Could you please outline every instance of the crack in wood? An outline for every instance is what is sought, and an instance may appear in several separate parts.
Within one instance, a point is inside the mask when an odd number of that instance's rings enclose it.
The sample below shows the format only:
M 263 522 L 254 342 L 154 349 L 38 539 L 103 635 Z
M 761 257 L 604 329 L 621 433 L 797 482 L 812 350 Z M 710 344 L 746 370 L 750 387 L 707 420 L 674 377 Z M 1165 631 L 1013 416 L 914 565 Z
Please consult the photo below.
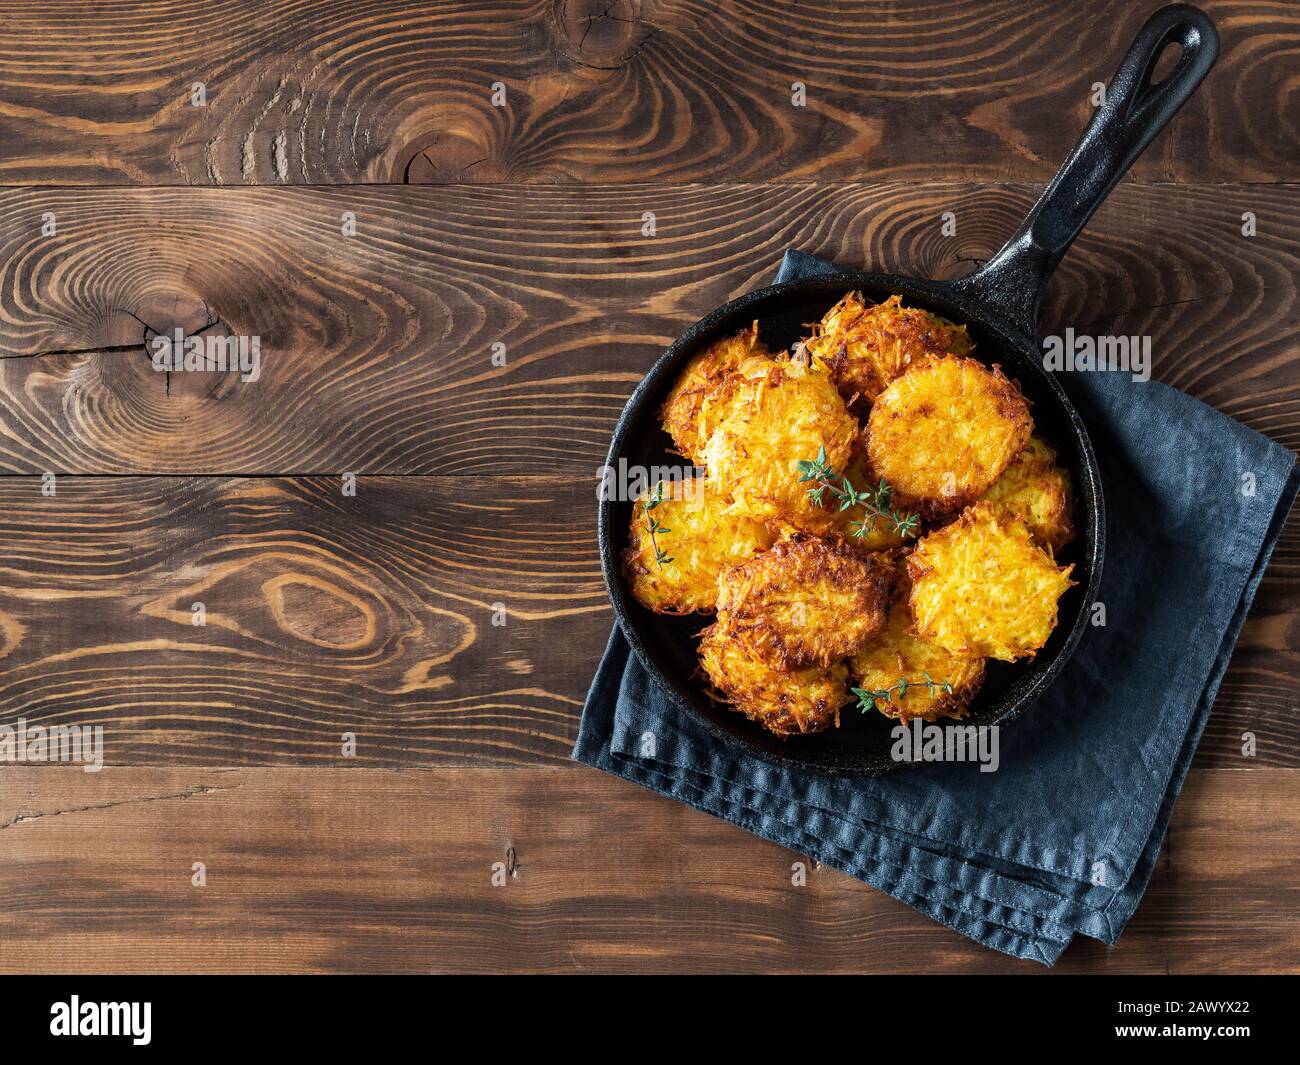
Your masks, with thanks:
M 30 814 L 19 814 L 8 820 L 0 823 L 0 830 L 6 829 L 15 825 L 73 813 L 103 810 L 129 805 L 176 799 L 186 799 L 198 795 L 237 790 L 242 784 L 226 786 L 199 785 L 177 792 L 160 795 L 135 797 L 98 804 L 91 804 Z

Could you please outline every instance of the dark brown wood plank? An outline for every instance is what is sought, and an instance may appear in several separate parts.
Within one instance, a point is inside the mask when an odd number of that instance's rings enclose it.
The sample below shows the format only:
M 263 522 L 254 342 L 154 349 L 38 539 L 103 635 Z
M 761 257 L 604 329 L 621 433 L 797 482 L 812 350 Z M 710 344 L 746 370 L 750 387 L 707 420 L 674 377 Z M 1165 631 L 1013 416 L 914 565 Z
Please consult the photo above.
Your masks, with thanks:
M 0 471 L 20 473 L 406 473 L 590 475 L 603 459 L 612 426 L 628 394 L 665 345 L 718 303 L 770 280 L 783 250 L 794 245 L 853 264 L 934 277 L 958 276 L 996 249 L 1033 200 L 1028 186 L 886 185 L 560 188 L 0 190 L 0 387 Z M 1155 374 L 1291 447 L 1300 448 L 1300 386 L 1295 263 L 1300 255 L 1300 186 L 1126 186 L 1116 191 L 1064 263 L 1047 306 L 1043 329 L 1152 336 Z M 177 328 L 261 338 L 261 377 L 243 384 L 230 375 L 155 373 L 143 344 L 147 331 Z M 341 236 L 340 217 L 356 212 L 357 235 Z M 1256 214 L 1258 235 L 1242 236 L 1241 215 Z M 657 215 L 656 236 L 642 236 L 643 211 Z M 941 233 L 945 210 L 957 216 L 957 236 Z M 40 233 L 47 210 L 58 220 L 54 238 Z M 492 362 L 496 343 L 505 344 L 505 366 Z
M 118 769 L 91 776 L 74 769 L 15 768 L 0 776 L 0 895 L 0 970 L 8 972 L 436 971 L 693 972 L 765 971 L 1035 973 L 1043 969 L 981 948 L 884 895 L 829 868 L 810 868 L 806 887 L 792 886 L 791 865 L 801 857 L 710 817 L 582 767 L 512 771 Z M 1081 939 L 1069 948 L 1054 972 L 1150 973 L 1295 972 L 1300 951 L 1300 901 L 1293 872 L 1300 855 L 1300 774 L 1287 769 L 1254 772 L 1194 771 L 1175 810 L 1171 834 L 1146 897 L 1116 949 Z M 206 887 L 190 883 L 195 861 L 206 866 Z M 492 886 L 493 864 L 507 868 L 503 887 Z
M 114 764 L 456 764 L 564 761 L 572 744 L 583 695 L 608 632 L 609 610 L 594 549 L 595 481 L 361 477 L 354 496 L 342 495 L 342 479 L 59 478 L 54 498 L 44 497 L 38 479 L 0 479 L 0 721 L 104 726 L 107 762 Z M 342 752 L 344 731 L 357 737 L 355 760 Z M 195 625 L 195 603 L 203 604 L 203 625 Z
M 1279 540 L 1233 654 L 1198 749 L 1198 765 L 1245 769 L 1255 764 L 1300 767 L 1300 629 L 1300 505 L 1293 510 Z
M 63 482 L 57 502 L 41 497 L 36 480 L 6 483 L 0 543 L 33 587 L 86 577 L 58 556 L 58 545 L 85 543 L 134 562 L 115 574 L 99 628 L 39 597 L 1 606 L 47 642 L 28 644 L 7 661 L 5 709 L 43 718 L 80 705 L 44 696 L 72 656 L 134 632 L 162 642 L 141 653 L 94 653 L 105 693 L 92 712 L 114 722 L 123 758 L 154 763 L 328 761 L 338 720 L 359 706 L 389 729 L 366 757 L 412 763 L 562 759 L 608 623 L 591 536 L 591 482 L 624 399 L 664 343 L 715 304 L 765 280 L 789 243 L 852 261 L 945 277 L 988 255 L 1029 203 L 1029 188 L 885 185 L 790 189 L 770 186 L 674 189 L 34 190 L 0 196 L 0 313 L 1 420 L 0 467 L 17 472 L 327 472 L 557 476 L 570 491 L 536 504 L 545 533 L 582 528 L 585 538 L 547 542 L 543 598 L 560 604 L 560 620 L 539 619 L 538 646 L 553 647 L 533 694 L 503 704 L 499 662 L 474 647 L 457 662 L 473 679 L 457 719 L 439 692 L 418 694 L 419 727 L 391 721 L 399 683 L 385 664 L 354 695 L 323 649 L 289 636 L 257 605 L 255 632 L 275 650 L 222 718 L 198 682 L 180 690 L 168 680 L 176 623 L 142 613 L 140 605 L 187 587 L 195 555 L 213 569 L 230 559 L 280 577 L 301 565 L 221 537 L 244 521 L 240 484 L 156 481 L 124 485 Z M 1152 335 L 1157 374 L 1295 448 L 1300 441 L 1300 376 L 1295 369 L 1296 188 L 1122 187 L 1065 263 L 1044 327 Z M 1274 558 L 1203 742 L 1210 765 L 1297 764 L 1296 680 L 1300 640 L 1300 522 L 1293 519 Z M 444 490 L 430 484 L 378 490 L 391 509 L 358 506 L 342 526 L 335 480 L 271 490 L 257 516 L 328 551 L 350 551 L 358 535 L 378 540 L 400 561 L 407 548 L 391 539 L 418 530 L 442 543 L 455 538 L 447 513 L 424 514 Z M 207 375 L 156 375 L 140 345 L 145 323 L 197 328 L 214 318 L 217 330 L 260 334 L 267 344 L 261 380 L 243 385 Z M 347 577 L 409 617 L 426 595 L 360 560 Z M 476 550 L 450 576 L 469 583 L 479 610 L 514 558 Z M 205 671 L 243 665 L 241 645 L 223 629 Z M 160 558 L 167 523 L 184 512 L 186 551 Z M 444 583 L 430 601 L 461 612 L 464 588 Z M 642 238 L 637 207 L 648 202 L 659 216 L 658 236 Z M 96 493 L 99 528 L 88 531 L 76 492 Z M 58 240 L 39 237 L 40 212 L 50 207 L 61 221 Z M 335 237 L 337 218 L 351 208 L 360 216 L 357 237 Z M 946 208 L 958 213 L 958 238 L 942 238 L 937 219 Z M 437 640 L 406 640 L 415 659 L 439 656 Z M 1242 209 L 1258 213 L 1259 235 L 1240 235 Z M 493 368 L 489 351 L 497 337 L 507 344 L 507 366 Z M 1257 763 L 1242 758 L 1244 732 L 1256 736 Z M 513 490 L 493 483 L 471 489 L 495 499 Z M 135 513 L 157 515 L 154 530 L 135 525 Z M 305 691 L 277 676 L 313 676 Z
M 433 765 L 558 763 L 567 760 L 585 693 L 612 623 L 596 552 L 594 479 L 362 476 L 353 497 L 343 496 L 341 478 L 57 478 L 55 496 L 44 496 L 40 478 L 0 478 L 0 719 L 38 724 L 101 724 L 111 765 Z M 1236 767 L 1300 765 L 1300 725 L 1294 712 L 1300 650 L 1300 583 L 1293 579 L 1300 548 L 1300 517 L 1293 518 L 1263 585 L 1201 744 L 1198 765 Z M 358 734 L 355 759 L 341 752 L 344 731 Z M 194 603 L 204 603 L 206 625 L 193 625 Z M 1255 755 L 1242 754 L 1244 732 L 1255 736 Z M 492 624 L 498 602 L 506 605 L 505 625 Z
M 13 0 L 5 6 L 0 52 L 0 181 L 9 184 L 320 184 L 358 182 L 584 182 L 898 178 L 1047 179 L 1089 117 L 1092 85 L 1109 77 L 1150 8 L 1117 0 L 1083 5 L 1064 0 L 879 4 L 720 0 L 451 0 L 414 4 L 399 0 L 234 0 L 215 9 L 204 0 L 108 6 L 91 0 Z M 1293 39 L 1300 24 L 1295 6 L 1258 0 L 1207 0 L 1223 37 L 1223 56 L 1198 95 L 1135 169 L 1146 180 L 1274 181 L 1300 178 Z M 206 105 L 191 105 L 194 82 L 205 84 Z M 505 107 L 493 106 L 493 85 L 505 86 Z M 806 106 L 793 105 L 795 83 L 805 85 Z
M 105 726 L 108 770 L 8 767 L 0 776 L 0 971 L 1042 971 L 982 950 L 852 879 L 818 867 L 804 889 L 790 885 L 792 854 L 686 808 L 567 762 L 581 701 L 610 625 L 594 542 L 593 478 L 622 402 L 665 343 L 717 303 L 766 281 L 788 245 L 875 267 L 950 278 L 992 253 L 1087 122 L 1091 84 L 1108 76 L 1148 8 L 1117 0 L 875 5 L 724 0 L 349 0 L 172 0 L 159 4 L 15 0 L 0 10 L 0 185 L 119 187 L 0 189 L 0 721 Z M 1057 279 L 1044 327 L 1153 336 L 1157 376 L 1300 449 L 1295 268 L 1300 246 L 1297 123 L 1294 4 L 1210 1 L 1225 47 L 1212 77 L 1102 210 Z M 1081 940 L 1058 972 L 1300 972 L 1299 811 L 1300 737 L 1300 517 L 1291 519 L 1245 627 L 1149 894 L 1118 950 Z M 151 371 L 142 338 L 171 326 L 261 337 L 267 357 L 259 382 Z M 207 863 L 208 886 L 191 886 L 192 861 Z M 939 214 L 952 210 L 959 236 L 941 236 Z M 511 867 L 504 888 L 490 886 L 494 861 Z M 206 83 L 207 106 L 189 106 L 193 81 Z M 807 85 L 807 107 L 790 105 L 793 81 Z M 1258 236 L 1240 234 L 1245 211 L 1258 215 Z

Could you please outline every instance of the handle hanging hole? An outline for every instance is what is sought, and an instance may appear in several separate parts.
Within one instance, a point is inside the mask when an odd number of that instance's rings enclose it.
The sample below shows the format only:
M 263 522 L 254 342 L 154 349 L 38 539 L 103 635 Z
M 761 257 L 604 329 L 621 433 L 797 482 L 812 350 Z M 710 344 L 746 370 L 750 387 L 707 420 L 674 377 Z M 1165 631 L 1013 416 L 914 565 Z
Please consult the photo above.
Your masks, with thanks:
M 1161 87 L 1177 67 L 1184 54 L 1184 49 L 1180 41 L 1171 41 L 1163 48 L 1156 61 L 1150 77 L 1150 84 L 1153 89 Z

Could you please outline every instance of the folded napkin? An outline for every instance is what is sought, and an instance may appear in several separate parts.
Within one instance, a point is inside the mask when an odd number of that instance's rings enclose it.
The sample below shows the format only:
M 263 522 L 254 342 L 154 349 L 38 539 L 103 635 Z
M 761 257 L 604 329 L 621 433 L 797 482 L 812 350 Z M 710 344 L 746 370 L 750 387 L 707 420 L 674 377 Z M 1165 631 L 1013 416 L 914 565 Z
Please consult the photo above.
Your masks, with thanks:
M 1061 373 L 1061 383 L 1082 415 L 1100 460 L 1108 520 L 1106 557 L 1099 601 L 1105 604 L 1105 626 L 1089 626 L 1077 651 L 1044 695 L 1001 735 L 999 771 L 982 774 L 975 763 L 928 764 L 879 779 L 845 780 L 783 770 L 732 750 L 699 727 L 649 678 L 616 626 L 587 697 L 573 758 L 697 807 L 863 880 L 988 947 L 1052 965 L 1077 931 L 1114 945 L 1145 891 L 1177 797 L 1239 632 L 1299 484 L 1293 453 L 1204 404 L 1155 381 L 1135 382 L 1127 372 Z M 799 252 L 788 252 L 777 279 L 836 272 L 834 265 Z

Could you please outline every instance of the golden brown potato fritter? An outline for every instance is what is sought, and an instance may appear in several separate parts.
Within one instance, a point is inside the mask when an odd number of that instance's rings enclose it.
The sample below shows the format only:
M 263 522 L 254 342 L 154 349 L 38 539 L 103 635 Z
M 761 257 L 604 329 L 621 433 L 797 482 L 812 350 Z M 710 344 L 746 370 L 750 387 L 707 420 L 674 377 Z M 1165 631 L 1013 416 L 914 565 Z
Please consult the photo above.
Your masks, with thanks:
M 869 554 L 898 547 L 912 540 L 917 533 L 900 534 L 889 519 L 877 516 L 874 521 L 864 520 L 865 516 L 862 507 L 840 508 L 841 500 L 828 490 L 823 496 L 823 503 L 791 518 L 773 519 L 768 523 L 783 536 L 798 532 L 805 532 L 817 535 L 839 537 L 860 554 Z M 842 483 L 842 478 L 847 478 L 855 490 L 862 493 L 868 486 L 868 480 L 860 459 L 855 456 L 850 462 L 848 470 L 836 478 L 837 483 Z M 805 488 L 815 488 L 815 483 L 805 482 Z
M 681 614 L 715 609 L 719 574 L 769 547 L 775 538 L 765 525 L 732 508 L 705 478 L 662 483 L 662 501 L 646 511 L 650 492 L 640 498 L 634 507 L 622 563 L 635 598 L 650 610 L 661 613 Z M 652 539 L 648 528 L 652 517 L 661 526 Z M 656 546 L 669 559 L 661 566 L 656 557 Z
M 878 305 L 866 305 L 860 292 L 850 292 L 829 310 L 804 344 L 811 357 L 827 368 L 847 403 L 857 394 L 870 403 L 915 360 L 945 354 L 968 355 L 973 348 L 965 327 L 955 325 L 923 309 L 903 307 L 899 296 L 892 296 Z
M 777 735 L 786 736 L 819 732 L 838 722 L 840 710 L 847 700 L 847 668 L 841 662 L 826 670 L 816 667 L 785 669 L 771 663 L 753 643 L 751 630 L 734 629 L 724 616 L 702 633 L 700 648 L 701 667 L 720 700 Z
M 747 630 L 754 646 L 769 660 L 785 666 L 815 666 L 828 667 L 882 631 L 894 580 L 893 567 L 883 559 L 859 555 L 840 540 L 796 534 L 730 571 L 719 587 L 718 611 L 728 618 L 732 631 Z
M 700 349 L 673 383 L 659 415 L 676 451 L 706 472 L 698 481 L 664 481 L 660 496 L 637 500 L 620 562 L 633 596 L 650 610 L 667 614 L 716 613 L 716 621 L 699 635 L 700 668 L 713 697 L 783 738 L 818 732 L 837 724 L 852 696 L 901 722 L 965 716 L 983 683 L 988 660 L 1029 658 L 1046 644 L 1057 622 L 1059 599 L 1071 585 L 1072 567 L 1057 565 L 1052 554 L 1074 536 L 1070 474 L 1034 431 L 1028 400 L 999 367 L 974 359 L 967 329 L 893 296 L 874 306 L 849 291 L 790 353 L 769 351 L 759 339 L 758 323 Z
M 954 513 L 986 492 L 1024 447 L 1033 428 L 1028 406 L 1017 385 L 1007 379 L 996 366 L 990 368 L 970 358 L 947 357 L 916 362 L 881 393 L 871 410 L 867 427 L 867 456 L 872 476 L 885 478 L 903 501 L 911 503 L 926 516 L 935 517 Z
M 831 531 L 843 537 L 856 549 L 869 553 L 898 547 L 914 541 L 917 531 L 902 534 L 896 531 L 893 523 L 887 518 L 878 515 L 872 520 L 859 506 L 848 509 L 833 509 Z M 869 488 L 869 480 L 861 457 L 855 456 L 844 475 L 859 493 Z
M 1059 597 L 1070 587 L 1072 566 L 1060 568 L 1048 553 L 1032 542 L 1029 530 L 1021 520 L 1002 515 L 989 503 L 980 501 L 963 512 L 957 520 L 922 539 L 907 560 L 914 634 L 954 654 L 985 656 L 1007 661 L 1033 655 L 1047 640 L 1056 624 Z
M 1057 464 L 1057 453 L 1036 435 L 982 497 L 1003 511 L 1024 521 L 1037 541 L 1053 550 L 1058 550 L 1072 539 L 1075 532 L 1072 517 L 1072 488 L 1069 472 Z
M 673 440 L 677 451 L 697 464 L 703 465 L 701 456 L 717 414 L 719 404 L 710 398 L 715 389 L 749 357 L 765 358 L 771 356 L 758 337 L 758 323 L 754 322 L 751 328 L 717 341 L 692 358 L 674 384 L 660 412 L 661 424 Z
M 784 519 L 795 525 L 818 509 L 807 493 L 808 485 L 799 481 L 798 460 L 815 458 L 823 448 L 830 463 L 841 470 L 850 458 L 859 427 L 827 375 L 794 361 L 753 358 L 745 360 L 719 389 L 726 395 L 724 410 L 705 447 L 702 458 L 711 478 L 755 519 Z
M 912 618 L 908 597 L 910 588 L 904 576 L 900 581 L 884 632 L 861 647 L 850 659 L 850 672 L 859 690 L 890 693 L 873 701 L 881 713 L 906 723 L 915 718 L 932 721 L 940 717 L 962 718 L 984 678 L 984 658 L 955 655 L 911 634 Z

